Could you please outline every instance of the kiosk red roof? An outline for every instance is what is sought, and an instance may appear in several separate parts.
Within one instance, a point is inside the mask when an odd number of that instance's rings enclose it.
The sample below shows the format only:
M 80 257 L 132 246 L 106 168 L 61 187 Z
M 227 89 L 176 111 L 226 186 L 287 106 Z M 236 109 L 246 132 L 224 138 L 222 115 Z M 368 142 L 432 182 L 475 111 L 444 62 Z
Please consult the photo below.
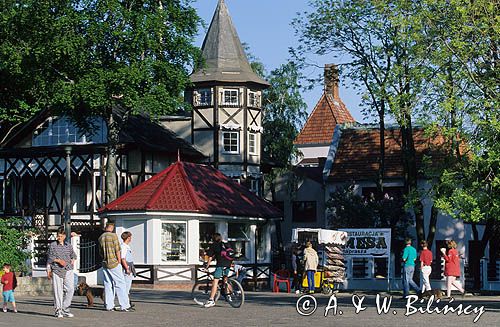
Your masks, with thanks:
M 277 218 L 282 217 L 281 211 L 222 173 L 218 170 L 210 166 L 179 161 L 126 193 L 99 210 L 101 213 L 108 212 L 137 211 L 161 211 L 190 212 L 260 218 Z

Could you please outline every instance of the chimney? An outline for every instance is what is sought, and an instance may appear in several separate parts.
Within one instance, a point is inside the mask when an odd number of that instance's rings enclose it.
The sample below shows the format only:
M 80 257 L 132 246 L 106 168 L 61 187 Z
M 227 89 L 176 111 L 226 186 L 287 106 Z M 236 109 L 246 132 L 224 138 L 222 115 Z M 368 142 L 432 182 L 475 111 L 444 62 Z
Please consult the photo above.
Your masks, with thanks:
M 334 99 L 339 99 L 339 82 L 338 69 L 336 65 L 334 64 L 325 64 L 324 73 L 324 84 L 325 92 L 332 95 Z

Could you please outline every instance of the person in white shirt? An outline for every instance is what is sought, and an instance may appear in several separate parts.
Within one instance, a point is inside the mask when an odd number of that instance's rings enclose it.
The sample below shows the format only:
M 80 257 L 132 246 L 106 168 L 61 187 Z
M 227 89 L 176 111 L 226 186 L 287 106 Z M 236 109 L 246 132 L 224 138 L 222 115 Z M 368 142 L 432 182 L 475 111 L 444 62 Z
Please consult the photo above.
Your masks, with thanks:
M 121 237 L 123 241 L 121 245 L 122 265 L 124 268 L 124 273 L 126 285 L 126 293 L 130 296 L 130 291 L 133 280 L 135 276 L 135 268 L 134 270 L 132 251 L 130 245 L 132 238 L 132 233 L 128 231 L 121 233 Z

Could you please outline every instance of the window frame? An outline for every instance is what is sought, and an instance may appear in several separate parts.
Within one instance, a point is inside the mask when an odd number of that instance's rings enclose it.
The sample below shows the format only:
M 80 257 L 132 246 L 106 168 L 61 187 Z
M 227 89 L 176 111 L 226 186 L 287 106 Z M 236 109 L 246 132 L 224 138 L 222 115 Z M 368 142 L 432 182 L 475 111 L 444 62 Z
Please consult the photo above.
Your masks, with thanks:
M 79 129 L 69 117 L 65 116 L 54 116 L 48 118 L 34 129 L 31 136 L 31 143 L 33 147 L 72 145 L 103 144 L 107 143 L 107 125 L 101 117 L 97 117 L 93 118 L 95 126 L 97 126 L 93 134 L 86 133 Z
M 227 227 L 228 235 L 227 240 L 231 247 L 237 252 L 238 247 L 236 243 L 240 243 L 242 252 L 241 256 L 236 258 L 236 261 L 248 261 L 253 260 L 247 256 L 250 250 L 251 232 L 250 224 L 246 223 L 232 222 L 228 222 Z M 230 225 L 245 225 L 245 231 L 243 231 L 244 236 L 231 237 L 230 232 Z
M 227 106 L 239 106 L 240 104 L 240 90 L 237 88 L 227 88 L 222 90 L 222 105 Z M 229 96 L 228 98 L 230 101 L 227 101 L 226 94 L 226 92 L 229 92 Z M 237 92 L 236 93 L 235 95 L 230 94 L 233 92 Z M 233 99 L 236 101 L 232 101 Z
M 161 242 L 160 253 L 160 261 L 163 263 L 168 263 L 172 264 L 179 263 L 188 263 L 188 226 L 187 222 L 183 221 L 161 221 L 161 230 L 160 228 L 161 233 L 160 238 Z M 184 243 L 183 252 L 179 252 L 179 256 L 181 259 L 183 254 L 184 259 L 172 260 L 168 260 L 168 254 L 163 254 L 168 250 L 164 250 L 164 225 L 182 225 L 184 228 Z M 173 247 L 171 247 L 172 252 Z M 182 251 L 182 245 L 181 248 Z
M 259 108 L 260 108 L 260 97 L 258 91 L 254 91 L 250 90 L 248 92 L 248 97 L 247 101 L 248 103 L 248 107 Z
M 317 201 L 292 201 L 292 222 L 311 223 L 316 223 L 317 221 Z M 305 212 L 311 210 L 314 211 L 310 213 L 305 217 L 307 218 L 300 218 L 304 216 L 299 213 L 301 212 L 297 212 L 297 206 L 301 204 L 304 203 L 304 207 L 308 204 L 314 204 L 314 207 L 309 209 L 305 208 L 304 209 Z M 308 216 L 310 215 L 314 217 L 313 218 Z
M 201 88 L 203 89 L 198 89 L 197 92 L 199 97 L 198 106 L 211 106 L 213 103 L 213 93 L 211 88 Z M 208 97 L 208 101 L 203 101 L 204 97 Z
M 257 133 L 251 132 L 249 132 L 248 137 L 248 153 L 251 155 L 258 155 L 257 148 Z M 252 152 L 252 144 L 251 146 L 252 140 L 253 142 L 253 148 L 254 148 Z M 252 139 L 253 136 L 253 140 Z
M 225 154 L 240 154 L 240 135 L 239 131 L 222 131 L 221 135 L 222 139 L 222 153 Z M 229 150 L 226 150 L 226 145 L 225 141 L 228 134 L 231 136 L 232 135 L 236 135 L 236 150 L 231 150 L 232 146 L 231 142 L 233 138 L 229 136 Z

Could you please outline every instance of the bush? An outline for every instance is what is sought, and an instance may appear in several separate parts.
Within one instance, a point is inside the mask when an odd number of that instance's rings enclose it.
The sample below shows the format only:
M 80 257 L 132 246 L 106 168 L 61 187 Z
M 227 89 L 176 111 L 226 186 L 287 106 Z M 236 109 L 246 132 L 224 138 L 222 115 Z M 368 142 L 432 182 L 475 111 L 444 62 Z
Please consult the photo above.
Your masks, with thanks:
M 25 229 L 23 219 L 19 218 L 4 218 L 0 220 L 0 265 L 7 263 L 11 263 L 13 271 L 20 272 L 27 272 L 26 260 L 31 256 L 26 249 L 26 245 L 29 239 L 31 232 L 29 229 Z

